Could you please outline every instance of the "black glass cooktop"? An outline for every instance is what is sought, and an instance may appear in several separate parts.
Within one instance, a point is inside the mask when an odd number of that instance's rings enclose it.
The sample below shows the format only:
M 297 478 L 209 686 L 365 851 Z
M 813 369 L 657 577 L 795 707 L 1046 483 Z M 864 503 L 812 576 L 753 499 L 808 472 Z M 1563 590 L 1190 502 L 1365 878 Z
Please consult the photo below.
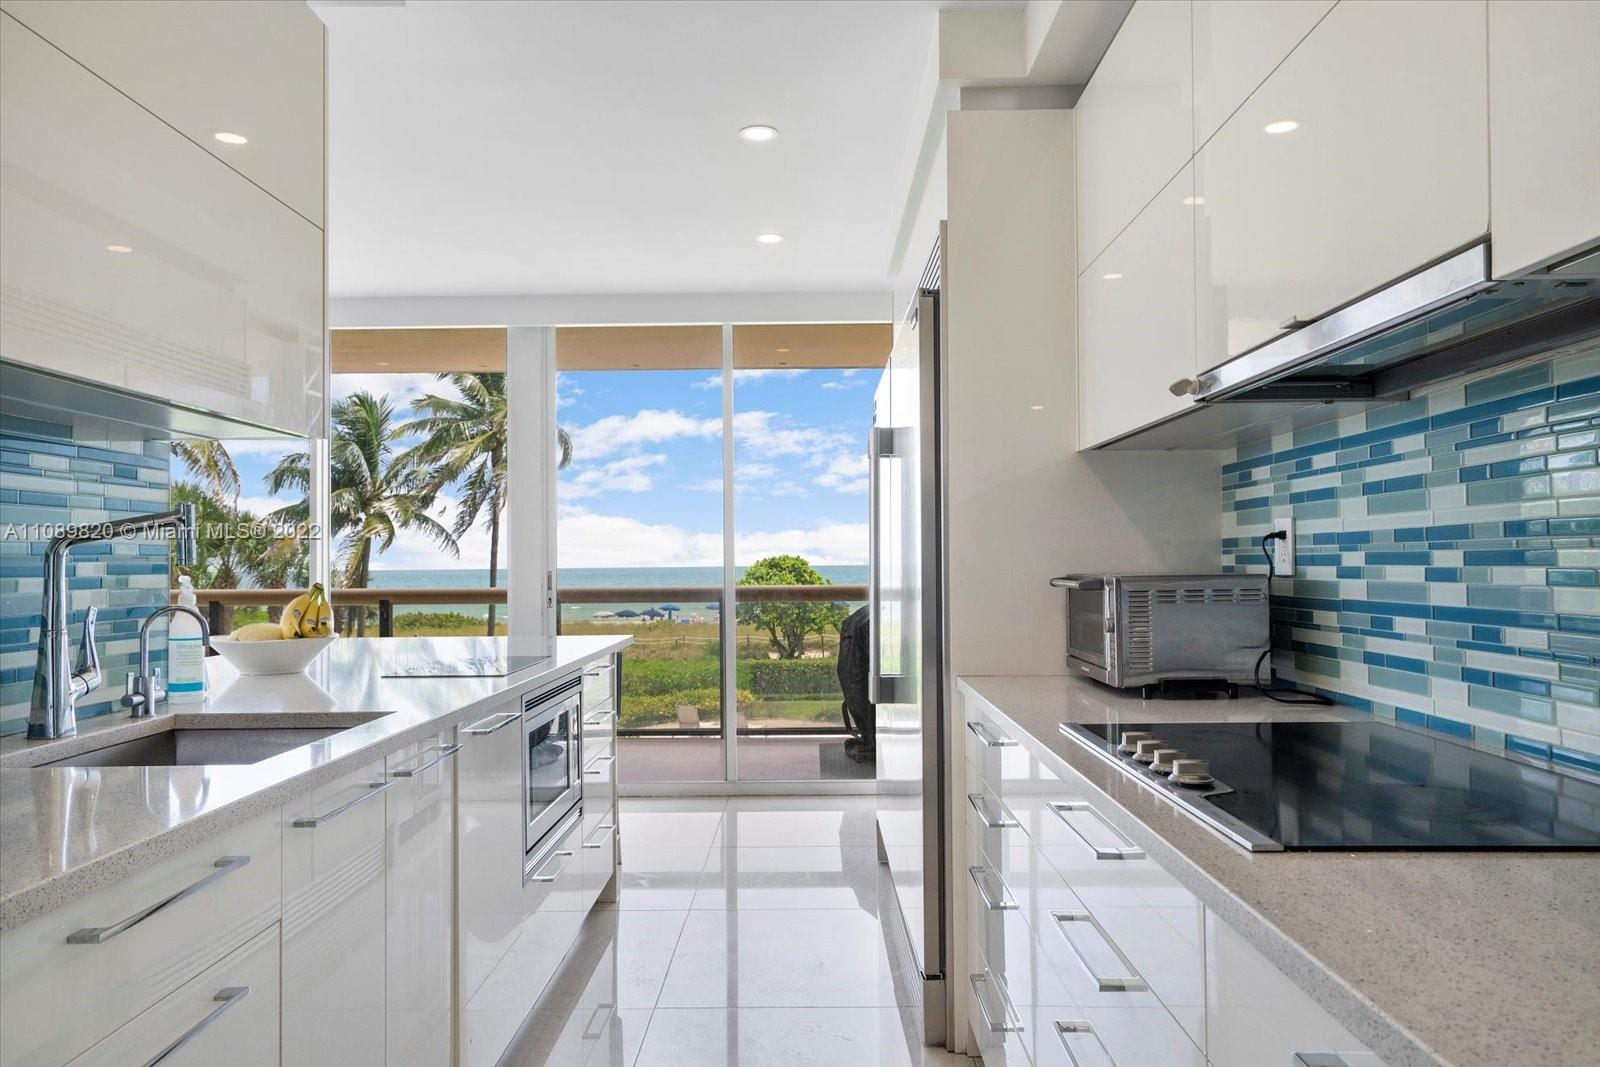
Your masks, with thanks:
M 1483 751 L 1428 732 L 1374 722 L 1124 724 L 1063 727 L 1063 731 L 1190 808 L 1237 840 L 1258 835 L 1293 850 L 1426 849 L 1600 849 L 1600 783 Z M 1114 749 L 1123 731 L 1144 731 L 1193 757 L 1209 760 L 1214 787 L 1190 790 L 1173 785 Z

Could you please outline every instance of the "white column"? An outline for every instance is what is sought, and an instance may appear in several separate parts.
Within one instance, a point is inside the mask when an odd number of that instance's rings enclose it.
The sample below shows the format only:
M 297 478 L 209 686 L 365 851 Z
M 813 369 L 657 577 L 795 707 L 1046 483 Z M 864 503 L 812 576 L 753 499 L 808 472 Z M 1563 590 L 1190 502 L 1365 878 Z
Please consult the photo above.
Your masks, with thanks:
M 508 469 L 509 490 L 502 558 L 508 571 L 509 633 L 512 638 L 553 638 L 557 631 L 555 573 L 556 549 L 556 450 L 555 329 L 551 327 L 509 327 L 507 339 Z
M 724 322 L 722 327 L 723 503 L 723 595 L 720 616 L 723 660 L 723 725 L 726 781 L 738 781 L 736 657 L 737 651 L 735 587 L 735 446 L 733 428 L 734 399 L 733 360 L 733 326 Z

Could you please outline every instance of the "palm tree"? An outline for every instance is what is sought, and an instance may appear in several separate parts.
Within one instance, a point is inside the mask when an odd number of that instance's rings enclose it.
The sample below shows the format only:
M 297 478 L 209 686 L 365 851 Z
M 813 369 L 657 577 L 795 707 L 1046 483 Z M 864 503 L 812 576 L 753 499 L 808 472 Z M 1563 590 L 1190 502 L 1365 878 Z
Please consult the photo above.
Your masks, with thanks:
M 221 441 L 202 439 L 173 441 L 171 452 L 184 466 L 188 472 L 200 481 L 220 504 L 227 498 L 237 499 L 240 489 L 240 477 L 236 466 L 225 445 Z
M 437 493 L 427 488 L 414 464 L 394 452 L 397 444 L 407 433 L 388 400 L 362 390 L 332 404 L 331 479 L 331 535 L 340 540 L 339 561 L 347 587 L 366 588 L 369 579 L 374 545 L 380 552 L 390 547 L 400 530 L 418 531 L 454 555 L 459 552 L 454 535 L 428 513 Z M 310 491 L 310 454 L 300 451 L 284 457 L 267 475 L 267 491 L 277 493 L 286 489 Z M 307 522 L 309 505 L 303 501 L 275 511 L 272 518 L 285 522 Z M 358 614 L 358 631 L 365 632 L 365 610 Z

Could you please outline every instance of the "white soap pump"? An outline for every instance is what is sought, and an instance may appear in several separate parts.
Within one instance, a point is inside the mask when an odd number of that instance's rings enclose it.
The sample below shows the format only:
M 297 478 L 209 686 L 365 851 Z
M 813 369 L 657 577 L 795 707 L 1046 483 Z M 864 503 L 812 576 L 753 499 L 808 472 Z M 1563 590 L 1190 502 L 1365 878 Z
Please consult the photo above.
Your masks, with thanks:
M 204 667 L 205 643 L 201 625 L 193 616 L 181 612 L 173 614 L 169 621 L 167 641 L 167 698 L 170 703 L 185 703 L 203 700 L 205 693 Z M 180 575 L 177 604 L 196 609 L 198 600 L 189 575 Z

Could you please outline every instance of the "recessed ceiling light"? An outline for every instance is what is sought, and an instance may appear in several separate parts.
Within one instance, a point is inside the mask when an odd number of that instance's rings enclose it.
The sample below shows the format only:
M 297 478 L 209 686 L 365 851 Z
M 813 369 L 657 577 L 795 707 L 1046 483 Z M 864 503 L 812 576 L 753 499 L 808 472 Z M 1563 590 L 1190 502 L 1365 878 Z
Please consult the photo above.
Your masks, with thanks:
M 778 136 L 779 131 L 774 126 L 760 124 L 746 126 L 740 129 L 739 136 L 746 141 L 761 143 L 773 140 Z
M 1036 411 L 1040 411 L 1044 409 L 1044 405 L 1040 404 L 1031 405 L 1031 410 Z
M 391 365 L 391 361 L 384 361 L 380 360 L 375 362 L 377 366 L 387 367 Z
M 791 349 L 787 347 L 780 347 L 775 350 L 779 353 L 782 354 L 790 353 Z
M 1204 196 L 1190 196 L 1183 199 L 1183 204 L 1189 206 L 1200 206 L 1206 203 Z
M 109 244 L 105 247 L 108 252 L 123 254 L 127 254 L 133 252 L 133 247 L 121 244 Z
M 775 233 L 763 233 L 757 235 L 755 239 L 760 243 L 767 244 L 774 244 L 781 243 L 784 239 L 782 235 Z
M 1264 131 L 1269 134 L 1281 134 L 1291 132 L 1297 129 L 1299 125 L 1298 121 L 1285 119 L 1271 122 L 1264 127 Z
M 1102 275 L 1102 280 L 1117 280 L 1123 278 L 1123 274 L 1119 272 L 1110 272 Z
M 230 145 L 243 145 L 248 143 L 248 138 L 242 135 L 236 133 L 225 131 L 220 131 L 213 134 L 215 140 Z

